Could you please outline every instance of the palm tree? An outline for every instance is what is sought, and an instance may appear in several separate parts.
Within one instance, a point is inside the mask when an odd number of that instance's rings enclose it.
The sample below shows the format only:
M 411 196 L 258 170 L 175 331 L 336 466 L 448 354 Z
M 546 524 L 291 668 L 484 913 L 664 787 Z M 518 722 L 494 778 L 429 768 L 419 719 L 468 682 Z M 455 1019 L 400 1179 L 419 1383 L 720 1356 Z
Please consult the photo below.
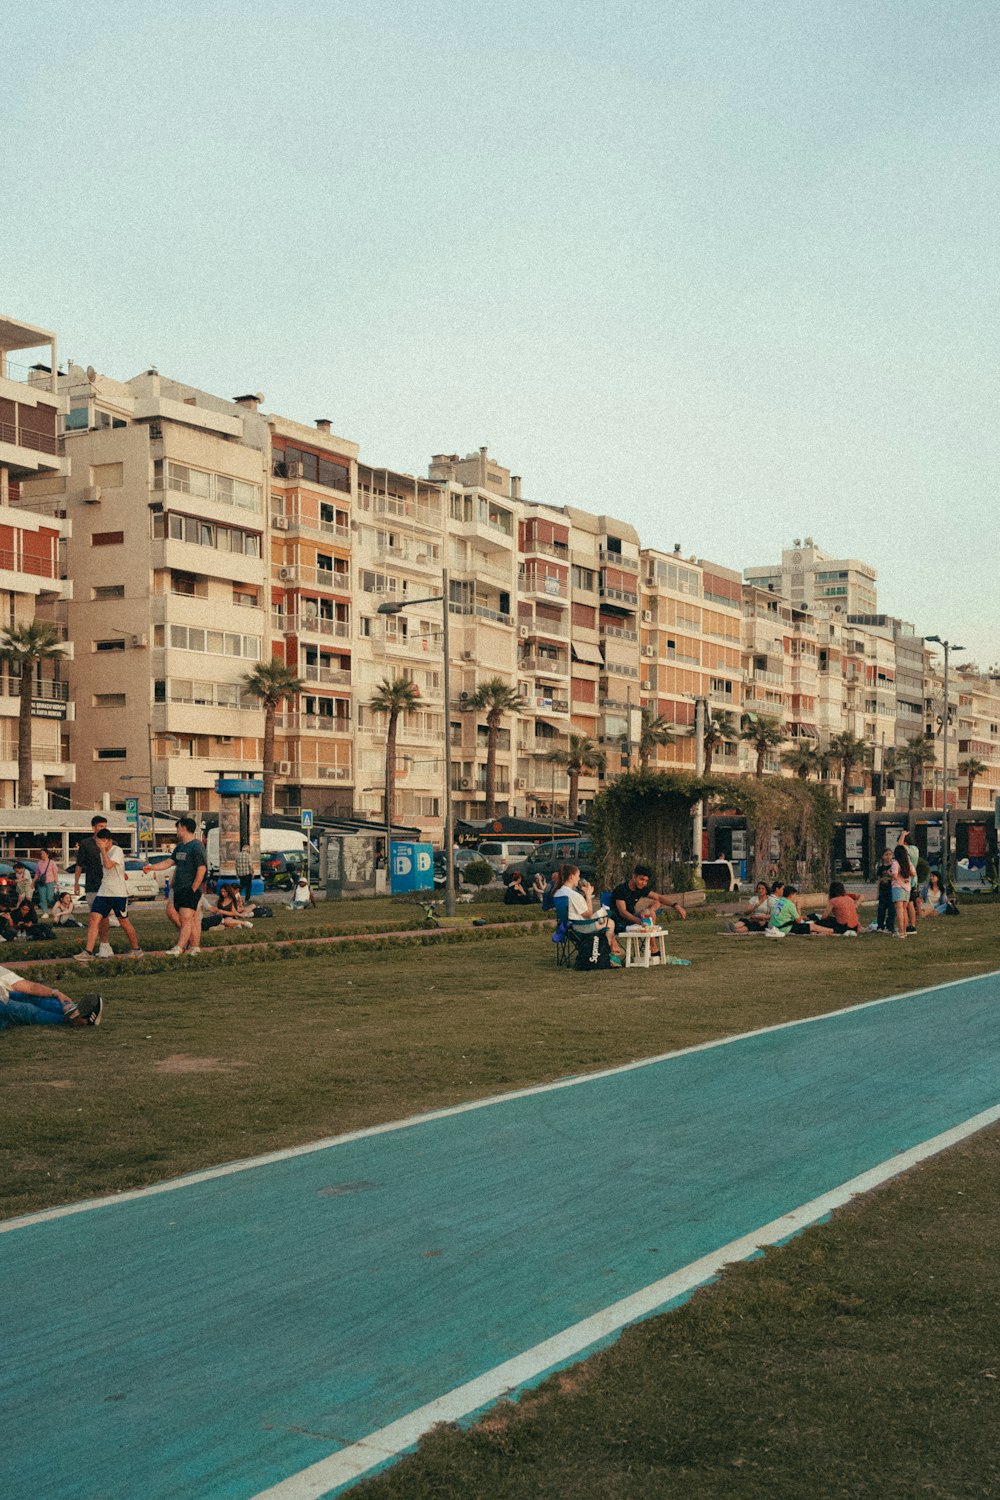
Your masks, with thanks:
M 713 709 L 706 717 L 703 736 L 704 756 L 704 771 L 706 776 L 711 775 L 714 752 L 724 744 L 732 742 L 736 737 L 736 732 L 728 714 Z
M 383 678 L 370 701 L 369 708 L 374 713 L 387 715 L 385 766 L 385 819 L 387 829 L 391 829 L 394 816 L 394 805 L 396 762 L 396 743 L 398 719 L 401 714 L 416 708 L 420 697 L 419 688 L 411 681 L 401 676 L 393 679 Z M 386 853 L 387 861 L 389 852 L 387 847 Z
M 579 804 L 578 788 L 580 776 L 590 771 L 603 770 L 607 761 L 604 752 L 598 749 L 587 736 L 569 734 L 569 749 L 561 749 L 551 752 L 548 758 L 551 762 L 564 766 L 568 771 L 569 788 L 568 821 L 575 822 L 578 816 Z
M 967 777 L 967 809 L 971 810 L 974 784 L 989 768 L 987 764 L 973 757 L 970 757 L 959 762 L 958 767 L 959 774 Z
M 0 657 L 20 669 L 19 719 L 18 726 L 18 780 L 17 801 L 19 807 L 30 807 L 32 803 L 33 771 L 31 729 L 32 701 L 37 670 L 42 662 L 61 658 L 64 648 L 57 626 L 41 620 L 8 627 L 0 638 Z
M 259 663 L 243 676 L 242 682 L 246 692 L 260 703 L 264 711 L 263 757 L 263 785 L 262 814 L 272 814 L 274 810 L 274 747 L 276 714 L 282 703 L 296 696 L 306 685 L 292 669 L 276 656 L 269 661 Z
M 815 748 L 800 744 L 790 750 L 783 753 L 781 757 L 782 764 L 792 770 L 799 779 L 806 780 L 814 773 L 821 769 L 821 759 Z
M 783 742 L 786 737 L 785 724 L 778 718 L 765 715 L 760 715 L 740 732 L 740 739 L 750 743 L 756 751 L 757 758 L 755 775 L 757 779 L 762 779 L 764 774 L 764 763 L 767 752 Z
M 470 707 L 479 712 L 485 710 L 488 735 L 485 794 L 486 801 L 485 816 L 488 821 L 495 817 L 496 752 L 501 719 L 505 713 L 518 713 L 524 706 L 524 699 L 499 676 L 495 676 L 478 686 L 471 700 Z
M 918 782 L 922 783 L 924 768 L 935 760 L 935 746 L 933 738 L 925 735 L 917 735 L 907 740 L 905 746 L 896 748 L 894 754 L 894 770 L 900 770 L 908 773 L 909 779 L 907 810 L 911 813 L 914 809 L 916 789 Z
M 676 738 L 675 726 L 663 716 L 644 706 L 641 710 L 641 729 L 638 747 L 639 767 L 643 772 L 647 769 L 650 756 L 657 747 L 665 747 L 673 744 Z
M 832 738 L 829 747 L 829 754 L 832 760 L 839 762 L 842 774 L 841 797 L 842 811 L 846 813 L 850 775 L 855 766 L 865 766 L 870 756 L 869 744 L 846 730 Z

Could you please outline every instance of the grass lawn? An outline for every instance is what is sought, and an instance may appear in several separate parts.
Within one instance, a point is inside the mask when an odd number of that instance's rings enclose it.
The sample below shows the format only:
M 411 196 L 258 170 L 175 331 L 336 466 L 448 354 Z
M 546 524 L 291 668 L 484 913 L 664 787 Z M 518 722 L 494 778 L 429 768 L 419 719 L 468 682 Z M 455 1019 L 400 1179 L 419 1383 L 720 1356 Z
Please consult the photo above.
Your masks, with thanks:
M 715 917 L 671 926 L 670 948 L 693 966 L 583 975 L 556 970 L 547 934 L 510 932 L 456 945 L 311 949 L 309 957 L 257 957 L 235 969 L 197 958 L 154 973 L 141 961 L 119 976 L 93 969 L 62 981 L 71 994 L 100 986 L 109 1004 L 100 1030 L 15 1029 L 2 1034 L 5 1127 L 0 1153 L 0 1214 L 6 1216 L 155 1181 L 185 1171 L 381 1121 L 999 967 L 991 908 L 926 923 L 915 940 L 722 939 Z M 997 1492 L 1000 1319 L 994 1287 L 1000 1191 L 1000 1136 L 994 1130 L 917 1170 L 758 1261 L 731 1269 L 680 1311 L 629 1330 L 614 1347 L 515 1404 L 497 1408 L 471 1432 L 435 1432 L 418 1453 L 361 1491 L 374 1497 L 670 1497 L 986 1496 Z

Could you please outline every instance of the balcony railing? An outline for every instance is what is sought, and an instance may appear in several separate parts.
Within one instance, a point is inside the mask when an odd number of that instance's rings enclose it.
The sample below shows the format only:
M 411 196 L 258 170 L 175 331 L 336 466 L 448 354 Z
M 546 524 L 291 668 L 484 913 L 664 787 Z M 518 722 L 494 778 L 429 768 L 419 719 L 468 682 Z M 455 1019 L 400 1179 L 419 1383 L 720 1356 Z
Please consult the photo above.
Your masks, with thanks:
M 352 730 L 352 721 L 349 717 L 304 713 L 289 713 L 275 716 L 275 728 L 286 731 L 293 730 L 317 731 L 334 734 L 350 735 Z
M 599 591 L 600 597 L 610 601 L 617 602 L 629 607 L 635 608 L 638 604 L 638 594 L 606 586 L 600 586 Z
M 315 614 L 289 614 L 272 612 L 272 629 L 285 634 L 313 634 L 344 639 L 350 639 L 351 630 L 350 621 L 333 619 Z
M 351 587 L 350 569 L 328 569 L 304 564 L 292 563 L 280 564 L 274 563 L 271 568 L 272 581 L 288 584 L 304 584 L 310 586 L 326 588 L 339 592 L 349 592 Z
M 555 598 L 568 598 L 568 586 L 565 581 L 552 577 L 544 577 L 528 573 L 519 582 L 520 590 L 525 593 L 533 593 Z
M 0 549 L 0 569 L 19 573 L 29 576 L 58 580 L 57 565 L 47 560 L 36 558 L 27 558 L 10 549 Z
M 627 640 L 633 642 L 638 642 L 638 632 L 633 629 L 611 625 L 599 620 L 599 632 L 601 637 Z
M 272 526 L 277 530 L 318 532 L 333 537 L 339 543 L 349 547 L 351 539 L 351 527 L 321 518 L 314 521 L 305 519 L 297 511 L 273 509 L 271 513 Z
M 558 543 L 527 539 L 523 549 L 524 555 L 548 555 L 560 560 L 569 561 L 569 548 L 567 543 Z
M 467 616 L 474 616 L 484 620 L 509 626 L 515 622 L 510 614 L 500 612 L 481 605 L 471 605 L 452 602 L 449 606 L 449 611 L 452 615 Z
M 306 665 L 301 674 L 306 681 L 335 685 L 350 685 L 352 680 L 350 670 L 326 668 L 310 665 Z
M 281 772 L 282 779 L 308 782 L 331 781 L 347 782 L 353 779 L 351 767 L 342 765 L 329 765 L 317 762 L 303 761 L 293 759 L 287 762 L 290 768 L 287 772 Z
M 608 551 L 605 547 L 599 547 L 599 557 L 602 563 L 633 573 L 638 574 L 640 565 L 638 559 L 633 559 L 620 554 Z
M 561 676 L 569 676 L 569 663 L 566 658 L 526 657 L 519 660 L 518 669 L 520 671 Z
M 69 702 L 69 687 L 67 683 L 59 681 L 43 680 L 40 684 L 36 682 L 32 685 L 32 699 L 57 702 Z M 4 676 L 0 681 L 0 692 L 7 696 L 20 697 L 20 677 Z
M 0 422 L 0 442 L 53 455 L 58 454 L 58 439 L 53 435 L 35 432 L 15 424 Z
M 567 637 L 569 632 L 567 623 L 564 619 L 556 620 L 551 620 L 536 616 L 526 615 L 520 615 L 518 621 L 519 627 L 524 630 L 532 637 L 538 636 L 543 637 L 555 636 L 561 638 Z
M 612 660 L 605 663 L 603 670 L 604 675 L 634 678 L 638 678 L 640 674 L 638 667 L 628 664 L 622 664 Z

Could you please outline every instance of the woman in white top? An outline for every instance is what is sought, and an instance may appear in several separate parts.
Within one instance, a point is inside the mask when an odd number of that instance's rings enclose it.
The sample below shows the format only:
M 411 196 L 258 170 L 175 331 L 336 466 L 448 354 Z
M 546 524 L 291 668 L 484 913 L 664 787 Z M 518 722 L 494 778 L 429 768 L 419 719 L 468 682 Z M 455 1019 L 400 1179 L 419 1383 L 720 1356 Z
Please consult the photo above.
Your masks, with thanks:
M 593 886 L 588 882 L 581 880 L 579 867 L 567 863 L 560 871 L 561 884 L 555 893 L 554 900 L 558 901 L 560 897 L 566 897 L 569 923 L 593 922 L 596 928 L 607 936 L 612 953 L 621 960 L 623 951 L 615 936 L 614 927 L 605 908 L 601 904 L 595 907 Z

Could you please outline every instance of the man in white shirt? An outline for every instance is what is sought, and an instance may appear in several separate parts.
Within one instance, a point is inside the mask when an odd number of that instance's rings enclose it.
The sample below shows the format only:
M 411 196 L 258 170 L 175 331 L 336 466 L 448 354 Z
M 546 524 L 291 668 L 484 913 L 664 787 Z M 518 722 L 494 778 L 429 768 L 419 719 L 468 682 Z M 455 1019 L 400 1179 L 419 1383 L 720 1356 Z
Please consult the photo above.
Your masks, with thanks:
M 106 827 L 95 832 L 94 837 L 101 859 L 103 871 L 102 883 L 92 902 L 85 949 L 74 956 L 78 961 L 86 962 L 93 958 L 102 920 L 114 914 L 131 946 L 131 957 L 141 957 L 142 953 L 135 930 L 127 915 L 127 889 L 123 850 L 114 843 L 113 836 Z

